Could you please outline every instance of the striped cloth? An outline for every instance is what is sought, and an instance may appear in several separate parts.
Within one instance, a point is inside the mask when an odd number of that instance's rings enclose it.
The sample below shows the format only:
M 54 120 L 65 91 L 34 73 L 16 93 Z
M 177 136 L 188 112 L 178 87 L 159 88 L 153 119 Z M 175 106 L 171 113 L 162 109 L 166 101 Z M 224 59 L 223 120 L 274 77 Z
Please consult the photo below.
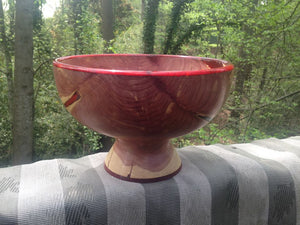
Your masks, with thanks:
M 106 153 L 96 154 L 77 159 L 63 159 L 47 160 L 25 165 L 0 169 L 0 225 L 7 225 L 68 225 L 85 224 L 100 225 L 104 224 L 117 225 L 219 225 L 300 225 L 300 136 L 280 140 L 274 138 L 256 141 L 250 144 L 219 145 L 187 147 L 177 151 L 182 159 L 182 171 L 170 180 L 153 183 L 139 184 L 116 179 L 104 171 L 103 164 Z

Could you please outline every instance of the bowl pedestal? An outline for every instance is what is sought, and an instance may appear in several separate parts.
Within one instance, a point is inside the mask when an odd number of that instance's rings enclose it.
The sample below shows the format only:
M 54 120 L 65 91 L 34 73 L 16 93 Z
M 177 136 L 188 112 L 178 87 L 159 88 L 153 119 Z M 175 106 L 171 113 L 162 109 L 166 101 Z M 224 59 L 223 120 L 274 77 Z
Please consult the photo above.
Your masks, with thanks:
M 116 177 L 123 180 L 146 183 L 147 182 L 153 182 L 167 179 L 173 176 L 179 172 L 181 168 L 181 160 L 176 151 L 168 139 L 154 139 L 150 138 L 140 139 L 141 138 L 133 139 L 129 139 L 117 138 L 114 144 L 110 150 L 105 160 L 105 168 L 107 172 Z

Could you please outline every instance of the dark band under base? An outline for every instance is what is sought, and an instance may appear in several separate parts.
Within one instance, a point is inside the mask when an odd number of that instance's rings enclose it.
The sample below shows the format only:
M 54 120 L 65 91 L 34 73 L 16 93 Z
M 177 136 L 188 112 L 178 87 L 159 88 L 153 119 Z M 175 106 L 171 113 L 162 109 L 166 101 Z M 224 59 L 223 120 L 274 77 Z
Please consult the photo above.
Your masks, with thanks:
M 120 175 L 113 172 L 107 167 L 105 163 L 104 164 L 104 169 L 111 175 L 119 179 L 126 181 L 140 183 L 150 183 L 157 182 L 169 179 L 173 177 L 174 176 L 179 173 L 182 167 L 182 163 L 180 166 L 177 170 L 172 173 L 161 177 L 153 178 L 148 178 L 144 179 L 140 178 L 135 178 L 125 177 Z

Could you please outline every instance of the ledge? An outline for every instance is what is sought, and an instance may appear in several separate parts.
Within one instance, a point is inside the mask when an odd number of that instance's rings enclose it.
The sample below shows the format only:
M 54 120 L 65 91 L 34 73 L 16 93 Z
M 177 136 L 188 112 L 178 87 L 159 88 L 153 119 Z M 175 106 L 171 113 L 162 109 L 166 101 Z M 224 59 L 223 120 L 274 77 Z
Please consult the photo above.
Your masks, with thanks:
M 300 225 L 300 136 L 280 140 L 273 138 L 245 144 L 201 146 L 190 146 L 177 150 L 182 160 L 182 170 L 174 177 L 165 181 L 143 184 L 124 181 L 117 179 L 106 172 L 103 164 L 106 153 L 100 153 L 77 159 L 58 159 L 41 161 L 31 164 L 0 169 L 0 224 L 33 224 L 42 225 L 86 224 L 141 225 L 145 224 L 166 225 L 184 224 L 189 225 L 262 225 L 268 224 L 277 225 Z

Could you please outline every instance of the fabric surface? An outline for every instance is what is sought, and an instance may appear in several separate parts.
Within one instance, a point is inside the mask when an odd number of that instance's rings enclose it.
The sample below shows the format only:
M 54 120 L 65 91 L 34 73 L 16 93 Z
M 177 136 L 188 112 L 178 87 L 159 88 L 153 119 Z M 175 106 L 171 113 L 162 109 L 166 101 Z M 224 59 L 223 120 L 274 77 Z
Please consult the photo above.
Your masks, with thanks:
M 197 146 L 186 147 L 178 150 L 182 161 L 182 170 L 175 176 L 169 180 L 153 183 L 140 184 L 119 180 L 109 175 L 104 169 L 103 165 L 106 153 L 96 154 L 77 159 L 59 159 L 42 161 L 31 164 L 0 169 L 0 225 L 74 225 L 78 224 L 103 225 L 205 225 L 300 225 L 300 137 L 293 137 L 281 140 L 273 138 L 257 141 L 247 144 Z

